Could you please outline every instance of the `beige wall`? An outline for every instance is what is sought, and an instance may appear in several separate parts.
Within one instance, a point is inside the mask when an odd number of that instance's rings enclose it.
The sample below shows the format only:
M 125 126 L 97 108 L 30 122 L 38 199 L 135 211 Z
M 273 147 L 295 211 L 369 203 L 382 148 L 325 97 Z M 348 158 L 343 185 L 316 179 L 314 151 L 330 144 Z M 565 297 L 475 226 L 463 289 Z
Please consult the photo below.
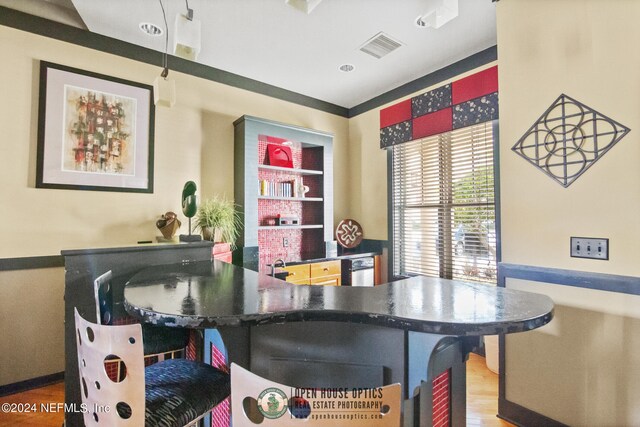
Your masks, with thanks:
M 640 1 L 577 0 L 535 1 L 502 0 L 497 5 L 500 105 L 502 236 L 503 262 L 640 277 L 640 218 L 640 145 L 637 140 L 640 129 L 640 50 L 633 45 L 640 37 Z M 547 293 L 558 303 L 556 320 L 541 331 L 507 336 L 507 397 L 515 402 L 570 425 L 640 425 L 639 397 L 640 393 L 638 330 L 640 297 L 554 285 L 508 280 L 508 287 Z M 630 133 L 568 188 L 564 188 L 509 150 L 516 141 L 562 92 L 631 128 Z M 610 261 L 596 261 L 569 257 L 569 236 L 610 237 Z
M 0 328 L 2 335 L 0 342 L 0 385 L 8 384 L 64 371 L 64 300 L 64 268 L 51 268 L 24 271 L 8 271 L 0 272 Z
M 507 341 L 506 374 L 506 399 L 569 425 L 601 427 L 606 426 L 640 426 L 640 372 L 638 368 L 640 349 L 640 296 L 509 279 L 507 284 L 508 288 L 548 294 L 556 304 L 554 321 L 542 328 L 531 332 L 509 335 Z
M 187 180 L 194 180 L 199 186 L 199 193 L 203 198 L 218 193 L 233 196 L 233 121 L 242 115 L 247 114 L 329 132 L 335 134 L 335 218 L 343 218 L 348 210 L 348 200 L 344 189 L 348 135 L 348 122 L 345 118 L 254 93 L 175 72 L 170 74 L 176 81 L 178 103 L 172 108 L 156 108 L 155 141 L 155 192 L 150 194 L 34 189 L 36 151 L 39 59 L 141 82 L 151 83 L 161 68 L 0 26 L 0 54 L 4 60 L 0 71 L 0 88 L 4 101 L 0 105 L 0 121 L 3 134 L 0 140 L 0 153 L 5 161 L 0 171 L 0 215 L 3 219 L 0 226 L 3 244 L 0 248 L 0 258 L 59 254 L 61 249 L 133 244 L 140 240 L 153 240 L 159 233 L 155 227 L 155 219 L 168 210 L 179 212 L 182 187 Z
M 176 80 L 177 104 L 172 108 L 156 108 L 155 137 L 155 189 L 153 194 L 36 189 L 35 184 L 38 109 L 39 61 L 43 60 L 139 82 L 151 83 L 161 70 L 157 67 L 28 33 L 0 26 L 0 91 L 3 100 L 0 104 L 0 156 L 4 161 L 0 171 L 0 258 L 58 255 L 62 249 L 129 245 L 141 240 L 152 240 L 159 234 L 154 223 L 162 213 L 172 210 L 180 214 L 180 195 L 185 181 L 190 180 L 197 182 L 201 198 L 223 193 L 233 197 L 233 120 L 246 114 L 334 133 L 334 216 L 336 220 L 349 216 L 349 201 L 345 187 L 348 180 L 348 119 L 228 86 L 174 72 L 169 75 Z M 63 269 L 0 272 L 0 326 L 4 332 L 0 345 L 0 385 L 61 371 L 63 367 Z M 188 231 L 184 223 L 180 232 Z

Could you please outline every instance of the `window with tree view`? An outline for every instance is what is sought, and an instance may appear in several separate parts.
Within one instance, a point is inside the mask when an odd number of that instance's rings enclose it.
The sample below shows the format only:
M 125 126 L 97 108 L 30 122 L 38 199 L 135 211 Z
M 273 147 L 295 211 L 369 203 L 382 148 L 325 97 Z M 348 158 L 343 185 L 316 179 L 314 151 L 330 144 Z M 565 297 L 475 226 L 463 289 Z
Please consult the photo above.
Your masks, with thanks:
M 420 275 L 492 283 L 496 283 L 496 244 L 492 121 L 397 145 L 392 148 L 393 257 L 393 271 L 396 276 Z

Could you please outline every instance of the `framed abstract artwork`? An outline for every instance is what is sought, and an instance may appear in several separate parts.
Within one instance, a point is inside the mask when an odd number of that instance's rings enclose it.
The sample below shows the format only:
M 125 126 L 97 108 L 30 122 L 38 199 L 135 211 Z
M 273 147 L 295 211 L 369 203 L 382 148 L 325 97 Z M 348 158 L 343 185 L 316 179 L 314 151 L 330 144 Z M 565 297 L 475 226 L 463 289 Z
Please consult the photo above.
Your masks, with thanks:
M 153 193 L 153 131 L 155 108 L 153 102 L 152 86 L 42 61 L 40 68 L 40 85 L 36 187 L 43 188 Z

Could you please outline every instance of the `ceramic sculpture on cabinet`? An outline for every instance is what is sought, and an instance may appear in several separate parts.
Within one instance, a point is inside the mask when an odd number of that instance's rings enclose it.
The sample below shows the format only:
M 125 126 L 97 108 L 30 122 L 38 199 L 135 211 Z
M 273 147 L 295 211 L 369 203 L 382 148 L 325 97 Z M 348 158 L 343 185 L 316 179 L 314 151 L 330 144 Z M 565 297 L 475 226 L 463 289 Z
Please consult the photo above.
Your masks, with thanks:
M 181 225 L 181 221 L 177 217 L 177 215 L 173 212 L 169 211 L 162 215 L 160 219 L 156 221 L 156 227 L 159 229 L 163 236 L 162 238 L 158 237 L 157 240 L 160 241 L 173 241 L 175 234 Z
M 189 235 L 180 234 L 180 241 L 185 242 L 193 242 L 201 240 L 201 235 L 191 235 L 191 218 L 197 213 L 197 198 L 195 194 L 197 189 L 195 182 L 189 181 L 185 183 L 182 193 L 182 209 L 183 213 L 189 220 Z

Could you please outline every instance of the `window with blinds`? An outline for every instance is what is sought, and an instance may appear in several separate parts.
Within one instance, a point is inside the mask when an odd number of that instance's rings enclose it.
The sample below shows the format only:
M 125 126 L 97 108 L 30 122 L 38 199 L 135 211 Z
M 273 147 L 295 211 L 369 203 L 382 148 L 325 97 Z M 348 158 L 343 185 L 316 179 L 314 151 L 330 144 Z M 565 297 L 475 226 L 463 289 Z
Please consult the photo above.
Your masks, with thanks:
M 397 145 L 392 148 L 393 252 L 393 271 L 396 276 L 421 275 L 492 283 L 496 283 L 496 245 L 492 122 L 487 122 L 446 133 Z

